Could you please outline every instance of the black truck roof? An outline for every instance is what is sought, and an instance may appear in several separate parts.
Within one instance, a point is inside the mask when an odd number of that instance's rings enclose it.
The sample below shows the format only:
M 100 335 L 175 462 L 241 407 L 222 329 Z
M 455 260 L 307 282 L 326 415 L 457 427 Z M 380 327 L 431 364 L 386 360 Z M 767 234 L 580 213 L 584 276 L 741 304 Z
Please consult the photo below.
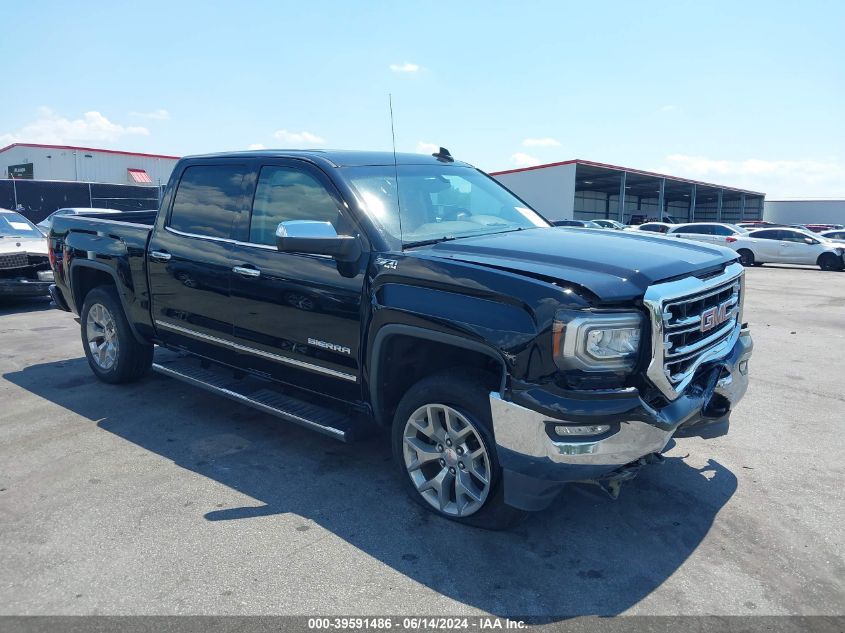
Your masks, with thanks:
M 342 167 L 380 165 L 394 165 L 394 160 L 394 152 L 379 151 L 329 150 L 312 149 L 308 150 L 288 149 L 264 149 L 258 150 L 224 152 L 200 155 L 186 156 L 184 160 L 205 159 L 236 158 L 293 158 L 304 159 L 330 167 Z M 430 154 L 398 153 L 395 156 L 397 164 L 408 165 L 443 164 L 443 160 L 437 158 Z M 447 163 L 463 166 L 472 166 L 467 163 L 455 160 Z

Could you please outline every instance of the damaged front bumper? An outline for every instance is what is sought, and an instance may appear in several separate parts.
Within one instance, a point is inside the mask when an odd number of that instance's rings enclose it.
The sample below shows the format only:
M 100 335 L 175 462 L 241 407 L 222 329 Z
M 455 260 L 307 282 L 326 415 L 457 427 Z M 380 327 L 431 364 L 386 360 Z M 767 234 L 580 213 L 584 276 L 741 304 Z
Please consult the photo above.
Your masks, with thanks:
M 661 453 L 673 437 L 715 437 L 727 433 L 730 413 L 746 392 L 748 381 L 748 363 L 754 345 L 748 330 L 742 330 L 731 352 L 724 358 L 701 367 L 692 384 L 675 400 L 658 409 L 644 402 L 636 389 L 590 394 L 579 393 L 576 397 L 563 398 L 538 389 L 514 394 L 508 400 L 495 391 L 489 395 L 498 457 L 504 473 L 505 501 L 512 506 L 527 510 L 541 510 L 551 503 L 566 483 L 580 481 L 620 481 L 631 477 L 650 455 Z M 600 425 L 608 427 L 601 435 L 578 437 L 558 433 L 556 427 Z
M 0 279 L 0 297 L 28 297 L 47 296 L 49 293 L 49 288 L 52 282 L 52 279 L 45 281 L 23 278 L 19 279 Z

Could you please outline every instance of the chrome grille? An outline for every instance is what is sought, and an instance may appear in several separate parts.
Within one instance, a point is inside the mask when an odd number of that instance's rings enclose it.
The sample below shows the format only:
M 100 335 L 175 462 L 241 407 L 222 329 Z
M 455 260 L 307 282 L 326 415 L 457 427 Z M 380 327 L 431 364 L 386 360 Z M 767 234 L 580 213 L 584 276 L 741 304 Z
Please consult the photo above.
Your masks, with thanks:
M 662 317 L 664 322 L 664 363 L 666 375 L 672 383 L 676 384 L 682 381 L 687 372 L 701 355 L 727 338 L 736 327 L 740 304 L 741 282 L 737 279 L 704 293 L 665 303 Z
M 10 254 L 0 254 L 0 269 L 8 269 L 25 267 L 29 265 L 29 260 L 26 253 L 14 253 Z
M 741 317 L 744 286 L 744 273 L 740 264 L 731 264 L 720 275 L 704 280 L 693 277 L 649 287 L 644 302 L 651 314 L 652 324 L 653 357 L 648 369 L 648 377 L 668 398 L 674 399 L 683 391 L 692 379 L 697 368 L 705 362 L 726 356 L 736 342 L 741 328 Z

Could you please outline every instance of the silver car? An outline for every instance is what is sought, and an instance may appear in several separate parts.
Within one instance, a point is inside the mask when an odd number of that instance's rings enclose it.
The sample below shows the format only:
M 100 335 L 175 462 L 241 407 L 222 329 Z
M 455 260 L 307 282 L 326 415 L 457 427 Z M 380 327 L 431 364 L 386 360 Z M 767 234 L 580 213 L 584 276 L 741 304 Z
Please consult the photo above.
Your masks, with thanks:
M 36 226 L 19 213 L 10 210 L 0 209 L 0 297 L 46 296 L 49 292 L 49 287 L 53 281 L 53 275 L 48 258 L 46 239 Z
M 748 231 L 745 229 L 736 225 L 725 223 L 705 222 L 675 225 L 667 231 L 667 235 L 671 236 L 714 244 L 722 246 L 729 246 L 735 242 L 738 237 L 747 235 Z
M 40 222 L 37 225 L 45 234 L 49 232 L 52 224 L 52 221 L 55 216 L 66 215 L 95 214 L 104 213 L 119 213 L 120 210 L 104 208 L 80 208 L 74 207 L 72 208 L 61 208 L 53 212 Z

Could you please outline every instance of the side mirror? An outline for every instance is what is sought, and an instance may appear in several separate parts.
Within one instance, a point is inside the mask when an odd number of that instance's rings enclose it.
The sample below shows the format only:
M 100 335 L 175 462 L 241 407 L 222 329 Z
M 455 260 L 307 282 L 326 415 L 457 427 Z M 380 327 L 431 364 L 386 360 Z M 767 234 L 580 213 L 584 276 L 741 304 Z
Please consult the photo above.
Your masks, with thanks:
M 303 220 L 293 220 L 280 223 L 276 231 L 276 243 L 278 251 L 323 255 L 327 255 L 338 261 L 344 262 L 357 261 L 362 253 L 358 238 L 346 235 L 338 235 L 330 222 Z
M 805 243 L 811 245 L 818 243 L 817 241 L 811 238 L 807 237 L 808 238 L 804 238 Z

